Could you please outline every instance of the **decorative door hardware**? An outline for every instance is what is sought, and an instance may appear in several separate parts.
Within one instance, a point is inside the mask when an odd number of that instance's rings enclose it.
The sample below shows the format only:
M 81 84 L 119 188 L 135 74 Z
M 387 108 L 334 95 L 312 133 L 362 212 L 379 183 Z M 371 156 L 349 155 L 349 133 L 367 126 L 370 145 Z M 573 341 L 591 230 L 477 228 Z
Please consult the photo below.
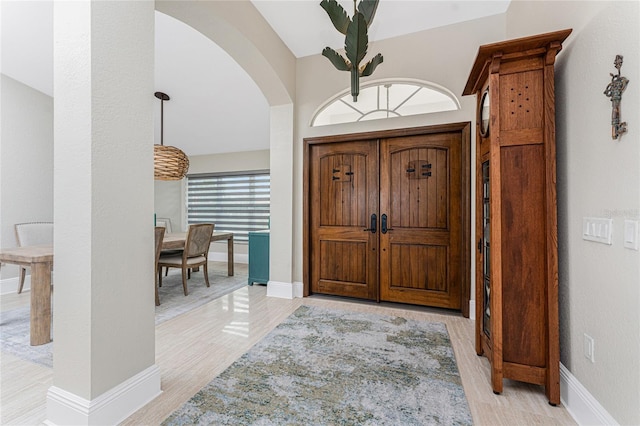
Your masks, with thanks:
M 376 214 L 372 214 L 370 218 L 370 227 L 366 229 L 362 230 L 365 231 L 369 231 L 374 234 L 377 232 L 377 218 Z
M 388 228 L 387 225 L 388 219 L 386 214 L 382 214 L 381 217 L 381 232 L 382 234 L 386 234 L 389 231 L 393 230 L 393 228 Z
M 352 178 L 354 174 L 351 170 L 351 165 L 339 165 L 338 168 L 332 168 L 332 181 L 351 182 Z
M 610 72 L 611 81 L 605 89 L 604 94 L 611 99 L 612 107 L 611 126 L 612 124 L 612 139 L 616 140 L 623 134 L 627 132 L 627 122 L 620 122 L 620 105 L 622 94 L 630 81 L 628 79 L 620 75 L 620 71 L 623 61 L 623 55 L 616 55 L 614 62 L 614 66 L 618 71 L 617 75 Z
M 432 176 L 431 167 L 432 169 L 432 164 L 426 161 L 419 160 L 417 161 L 413 161 L 409 162 L 406 171 L 410 179 L 423 179 L 428 178 Z M 418 171 L 418 173 L 415 172 Z

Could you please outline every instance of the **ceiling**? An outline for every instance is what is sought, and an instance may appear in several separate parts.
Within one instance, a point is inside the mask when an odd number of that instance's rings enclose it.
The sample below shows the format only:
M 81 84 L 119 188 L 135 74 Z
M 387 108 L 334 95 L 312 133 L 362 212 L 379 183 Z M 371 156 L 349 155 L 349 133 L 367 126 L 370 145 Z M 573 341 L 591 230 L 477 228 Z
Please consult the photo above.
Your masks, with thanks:
M 164 105 L 164 143 L 182 148 L 188 156 L 263 149 L 269 149 L 269 107 L 258 87 L 230 56 L 214 43 L 192 28 L 166 15 L 156 12 L 155 90 L 167 93 L 172 98 Z M 2 36 L 2 73 L 53 97 L 53 1 L 11 1 L 3 0 L 0 4 Z M 369 40 L 374 41 L 505 12 L 510 0 L 490 1 L 429 1 L 381 0 L 369 32 Z M 328 16 L 319 5 L 319 0 L 251 0 L 254 5 L 293 53 L 297 57 L 319 54 L 325 46 L 340 48 L 345 38 L 334 29 Z M 353 1 L 339 0 L 349 15 L 353 15 Z M 156 143 L 159 143 L 160 104 L 156 111 Z
M 442 1 L 430 0 L 380 0 L 373 22 L 368 31 L 369 41 L 380 40 L 502 13 L 507 10 L 510 0 L 472 0 L 462 1 L 446 0 Z M 336 49 L 344 45 L 344 36 L 335 30 L 327 13 L 319 5 L 321 0 L 250 0 L 297 58 L 321 53 L 324 47 L 330 46 Z M 337 0 L 349 16 L 353 15 L 354 2 L 350 0 Z

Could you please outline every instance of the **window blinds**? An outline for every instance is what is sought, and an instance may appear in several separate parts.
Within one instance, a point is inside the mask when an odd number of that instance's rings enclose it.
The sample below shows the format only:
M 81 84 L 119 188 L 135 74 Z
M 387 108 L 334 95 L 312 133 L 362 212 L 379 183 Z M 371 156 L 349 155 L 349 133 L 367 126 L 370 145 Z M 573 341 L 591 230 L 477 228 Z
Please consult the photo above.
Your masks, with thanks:
M 234 232 L 234 242 L 248 242 L 248 232 L 269 229 L 270 201 L 270 175 L 268 170 L 259 172 L 245 172 L 241 174 L 213 174 L 188 176 L 187 183 L 187 219 L 189 224 L 213 222 L 215 225 L 214 231 L 229 232 Z

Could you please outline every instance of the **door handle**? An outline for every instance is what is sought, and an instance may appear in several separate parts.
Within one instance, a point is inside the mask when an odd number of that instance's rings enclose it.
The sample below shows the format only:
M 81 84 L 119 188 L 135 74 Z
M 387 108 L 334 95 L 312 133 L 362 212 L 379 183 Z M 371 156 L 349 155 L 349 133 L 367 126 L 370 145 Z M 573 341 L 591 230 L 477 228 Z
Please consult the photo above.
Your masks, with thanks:
M 393 228 L 387 228 L 387 216 L 386 214 L 382 214 L 381 219 L 381 233 L 384 234 L 386 234 L 388 230 L 389 231 L 393 230 Z
M 366 229 L 363 230 L 366 231 L 371 231 L 371 233 L 375 234 L 377 230 L 377 218 L 376 214 L 372 214 L 370 220 L 370 227 Z

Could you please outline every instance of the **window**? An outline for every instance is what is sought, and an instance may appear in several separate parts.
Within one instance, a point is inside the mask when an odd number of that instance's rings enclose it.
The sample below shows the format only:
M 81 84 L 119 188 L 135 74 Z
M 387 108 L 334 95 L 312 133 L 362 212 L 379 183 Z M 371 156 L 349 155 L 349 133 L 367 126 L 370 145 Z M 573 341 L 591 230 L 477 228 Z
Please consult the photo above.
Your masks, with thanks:
M 460 105 L 454 94 L 445 88 L 433 83 L 408 80 L 384 80 L 363 85 L 360 91 L 357 102 L 353 102 L 349 89 L 332 98 L 323 104 L 314 115 L 311 123 L 312 127 L 326 125 L 412 115 L 455 110 L 460 110 Z
M 235 242 L 248 242 L 248 232 L 269 229 L 270 201 L 270 175 L 268 170 L 258 172 L 245 172 L 234 174 L 212 174 L 187 176 L 187 220 L 189 224 L 212 222 L 216 225 L 214 231 L 233 232 Z

